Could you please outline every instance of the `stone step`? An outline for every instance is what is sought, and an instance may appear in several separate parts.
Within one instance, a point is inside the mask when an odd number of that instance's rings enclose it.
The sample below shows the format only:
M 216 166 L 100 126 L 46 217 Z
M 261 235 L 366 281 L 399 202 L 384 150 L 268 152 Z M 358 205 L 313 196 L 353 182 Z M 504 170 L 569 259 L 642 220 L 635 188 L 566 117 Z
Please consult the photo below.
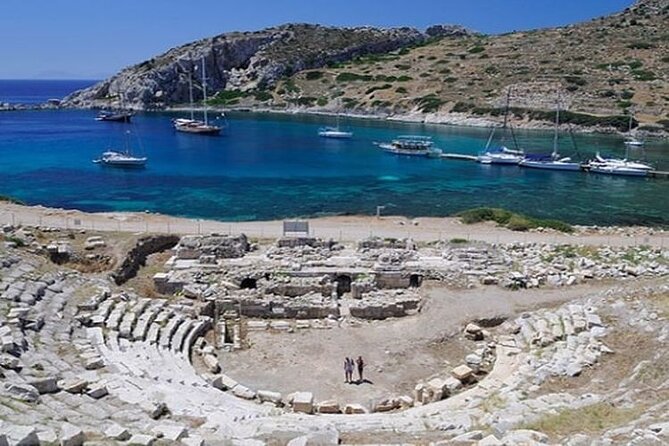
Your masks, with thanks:
M 161 331 L 159 345 L 163 348 L 169 348 L 171 344 L 172 338 L 174 334 L 177 330 L 180 325 L 184 322 L 184 316 L 176 315 L 170 319 L 165 327 Z

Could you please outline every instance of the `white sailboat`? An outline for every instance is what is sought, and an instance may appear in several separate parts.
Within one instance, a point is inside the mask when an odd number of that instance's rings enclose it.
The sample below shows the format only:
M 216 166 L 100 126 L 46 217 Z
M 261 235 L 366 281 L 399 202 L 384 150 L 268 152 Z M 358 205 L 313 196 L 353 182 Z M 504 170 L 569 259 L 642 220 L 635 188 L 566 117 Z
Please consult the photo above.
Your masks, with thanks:
M 640 148 L 644 146 L 645 142 L 639 139 L 632 133 L 633 119 L 633 115 L 634 114 L 630 113 L 630 118 L 629 123 L 628 134 L 625 139 L 624 143 L 626 147 L 633 148 Z
M 102 153 L 100 158 L 93 160 L 94 163 L 106 166 L 124 168 L 143 168 L 147 161 L 147 157 L 139 157 L 132 155 L 129 139 L 130 135 L 130 131 L 126 131 L 125 144 L 125 150 L 108 150 Z
M 202 59 L 202 78 L 203 100 L 203 120 L 196 120 L 194 116 L 193 101 L 192 78 L 189 74 L 189 88 L 190 110 L 190 119 L 180 118 L 175 119 L 173 122 L 175 130 L 186 133 L 206 135 L 218 135 L 221 131 L 221 127 L 209 123 L 207 101 L 206 69 L 204 56 Z
M 492 148 L 491 145 L 496 128 L 493 128 L 488 139 L 485 149 L 477 156 L 477 162 L 484 164 L 516 165 L 524 158 L 524 152 L 521 150 L 513 150 L 503 145 Z M 502 127 L 503 131 L 506 131 L 508 124 L 508 116 L 511 90 L 510 88 L 507 93 L 504 122 Z
M 326 127 L 319 129 L 318 135 L 325 138 L 342 139 L 348 139 L 352 138 L 353 134 L 352 132 L 342 131 L 340 128 L 340 117 L 337 113 L 337 123 L 336 127 Z
M 518 164 L 523 167 L 550 170 L 573 171 L 577 171 L 581 170 L 581 163 L 573 162 L 570 157 L 561 157 L 558 152 L 559 130 L 560 108 L 560 98 L 558 97 L 556 112 L 555 127 L 552 153 L 548 156 L 541 154 L 526 154 L 523 159 Z

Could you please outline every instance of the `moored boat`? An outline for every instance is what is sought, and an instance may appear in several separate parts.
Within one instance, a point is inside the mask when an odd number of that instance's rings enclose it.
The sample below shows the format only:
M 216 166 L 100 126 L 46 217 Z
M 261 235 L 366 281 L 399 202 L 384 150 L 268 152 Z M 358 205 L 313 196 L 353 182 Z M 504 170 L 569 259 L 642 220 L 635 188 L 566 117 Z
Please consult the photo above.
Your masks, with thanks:
M 494 127 L 491 131 L 485 147 L 478 155 L 476 161 L 482 164 L 491 164 L 516 165 L 524 158 L 524 152 L 516 147 L 516 149 L 510 149 L 503 144 L 504 140 L 504 136 L 507 130 L 511 131 L 513 136 L 513 131 L 508 123 L 508 117 L 511 91 L 510 87 L 507 93 L 504 120 L 502 128 L 502 144 L 497 147 L 491 148 L 491 144 L 496 130 Z
M 326 127 L 320 129 L 318 133 L 320 137 L 336 139 L 348 139 L 352 138 L 353 134 L 352 132 L 341 131 L 338 127 Z
M 203 120 L 197 120 L 194 118 L 193 97 L 192 77 L 189 74 L 189 88 L 190 110 L 190 119 L 182 118 L 178 118 L 173 120 L 174 129 L 180 132 L 187 133 L 205 135 L 219 135 L 222 129 L 221 127 L 210 123 L 208 117 L 207 98 L 206 69 L 205 60 L 203 56 L 202 61 L 202 79 L 203 101 Z
M 428 157 L 437 157 L 441 155 L 441 150 L 434 148 L 431 137 L 410 135 L 406 135 L 404 136 L 400 136 L 391 142 L 378 144 L 379 147 L 386 152 L 397 155 Z
M 133 156 L 128 152 L 123 152 L 110 150 L 105 152 L 104 152 L 100 158 L 93 161 L 94 163 L 107 166 L 127 168 L 141 168 L 145 166 L 147 159 L 146 157 L 137 157 Z
M 122 122 L 129 123 L 133 115 L 131 112 L 125 111 L 114 111 L 104 110 L 99 112 L 95 119 L 95 120 L 99 121 L 116 122 Z

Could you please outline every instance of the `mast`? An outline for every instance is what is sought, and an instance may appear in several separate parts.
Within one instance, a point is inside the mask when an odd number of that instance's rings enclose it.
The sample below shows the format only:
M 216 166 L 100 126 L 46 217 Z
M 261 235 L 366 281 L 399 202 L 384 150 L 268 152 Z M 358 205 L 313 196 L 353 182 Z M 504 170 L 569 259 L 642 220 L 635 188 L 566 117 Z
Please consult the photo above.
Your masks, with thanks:
M 188 78 L 189 86 L 189 91 L 190 111 L 190 117 L 191 121 L 194 121 L 194 106 L 193 101 L 194 103 L 193 96 L 192 73 L 193 72 L 189 72 Z
M 557 147 L 558 147 L 559 130 L 560 108 L 560 94 L 558 91 L 558 96 L 556 106 L 555 128 L 553 146 L 552 157 L 554 161 L 558 155 Z
M 504 118 L 503 129 L 506 129 L 508 124 L 508 116 L 510 104 L 511 87 L 509 87 L 507 93 L 507 95 L 505 107 L 505 113 Z
M 206 74 L 205 59 L 203 55 L 202 60 L 202 79 L 203 95 L 204 117 L 204 121 L 205 125 L 208 125 L 207 101 L 206 86 L 206 79 L 207 81 Z

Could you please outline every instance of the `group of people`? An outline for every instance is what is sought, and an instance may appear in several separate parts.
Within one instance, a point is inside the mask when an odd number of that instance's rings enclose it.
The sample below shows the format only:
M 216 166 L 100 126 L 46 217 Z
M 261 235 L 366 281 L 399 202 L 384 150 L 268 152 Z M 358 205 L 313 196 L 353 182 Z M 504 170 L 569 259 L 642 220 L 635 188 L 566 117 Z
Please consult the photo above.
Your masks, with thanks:
M 346 357 L 344 362 L 345 380 L 346 383 L 354 383 L 353 378 L 354 368 L 357 366 L 358 375 L 359 379 L 357 383 L 363 382 L 363 375 L 365 364 L 363 359 L 360 355 L 355 361 L 353 358 Z

